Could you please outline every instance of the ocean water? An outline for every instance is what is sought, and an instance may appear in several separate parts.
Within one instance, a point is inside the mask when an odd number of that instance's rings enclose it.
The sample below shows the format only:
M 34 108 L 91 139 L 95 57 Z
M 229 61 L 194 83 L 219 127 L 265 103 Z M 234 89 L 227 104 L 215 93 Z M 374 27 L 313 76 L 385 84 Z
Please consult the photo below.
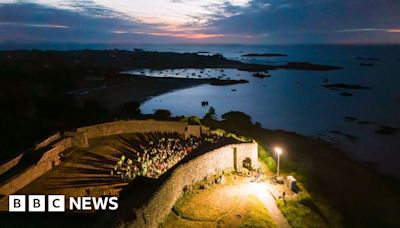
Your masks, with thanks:
M 254 121 L 260 122 L 263 127 L 270 129 L 279 129 L 296 132 L 308 136 L 322 138 L 335 144 L 348 152 L 349 156 L 357 160 L 375 164 L 379 170 L 385 173 L 400 176 L 400 167 L 397 163 L 400 159 L 400 132 L 392 135 L 382 135 L 374 132 L 382 125 L 400 128 L 400 46 L 325 46 L 321 45 L 289 46 L 249 46 L 227 45 L 223 46 L 211 45 L 191 45 L 183 46 L 161 45 L 151 45 L 139 47 L 148 50 L 183 52 L 207 51 L 212 54 L 219 53 L 230 59 L 234 59 L 252 63 L 269 64 L 279 64 L 291 61 L 309 61 L 315 63 L 333 65 L 343 67 L 343 70 L 329 71 L 278 70 L 270 71 L 271 77 L 262 79 L 253 77 L 251 73 L 230 69 L 199 69 L 152 71 L 144 69 L 132 73 L 143 73 L 150 76 L 161 77 L 165 76 L 198 78 L 203 77 L 216 77 L 236 79 L 247 79 L 251 83 L 227 86 L 218 86 L 204 85 L 172 92 L 152 98 L 142 104 L 141 108 L 143 113 L 152 113 L 157 109 L 168 109 L 175 115 L 191 115 L 204 116 L 210 106 L 214 107 L 218 115 L 231 111 L 241 111 L 250 115 Z M 321 85 L 325 83 L 341 83 L 354 84 L 371 87 L 373 89 L 357 90 L 329 90 Z M 287 53 L 288 57 L 240 57 L 247 53 Z M 368 57 L 379 58 L 379 61 L 360 60 L 356 57 Z M 354 94 L 348 97 L 339 95 L 342 91 Z M 344 117 L 357 117 L 356 121 L 346 121 Z M 202 100 L 207 100 L 210 105 L 205 107 L 201 106 Z M 360 63 L 373 63 L 375 66 L 360 66 Z M 361 125 L 358 121 L 367 121 L 372 123 Z

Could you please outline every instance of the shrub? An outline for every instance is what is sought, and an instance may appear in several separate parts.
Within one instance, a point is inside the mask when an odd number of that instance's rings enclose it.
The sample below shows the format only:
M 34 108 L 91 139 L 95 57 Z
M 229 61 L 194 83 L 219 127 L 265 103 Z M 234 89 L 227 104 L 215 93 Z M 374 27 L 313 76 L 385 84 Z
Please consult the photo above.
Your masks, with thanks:
M 278 201 L 277 199 L 277 204 L 281 211 L 287 219 L 291 226 L 295 228 L 298 227 L 325 227 L 328 225 L 317 215 L 319 214 L 314 213 L 312 209 L 306 206 L 300 202 L 296 200 L 287 200 L 286 203 L 281 199 L 279 199 Z
M 171 116 L 171 112 L 169 110 L 159 109 L 158 110 L 157 109 L 153 115 L 155 119 L 160 120 L 168 120 Z
M 201 122 L 199 117 L 197 116 L 191 116 L 190 118 L 189 116 L 188 122 L 191 124 L 197 124 L 201 125 Z
M 294 199 L 286 200 L 286 204 L 282 199 L 278 199 L 276 202 L 281 211 L 293 228 L 300 227 L 328 227 L 327 220 L 327 216 L 325 216 L 323 212 L 316 203 L 311 196 L 304 187 L 303 185 L 298 183 L 299 192 Z M 331 218 L 331 214 L 329 214 L 329 218 Z
M 225 135 L 226 131 L 225 133 L 225 130 L 221 129 L 216 129 L 214 132 L 218 135 L 222 136 Z
M 272 156 L 272 154 L 266 149 L 259 144 L 258 145 L 258 155 L 260 159 L 261 160 L 266 164 L 268 168 L 271 172 L 275 172 L 276 170 L 276 163 Z

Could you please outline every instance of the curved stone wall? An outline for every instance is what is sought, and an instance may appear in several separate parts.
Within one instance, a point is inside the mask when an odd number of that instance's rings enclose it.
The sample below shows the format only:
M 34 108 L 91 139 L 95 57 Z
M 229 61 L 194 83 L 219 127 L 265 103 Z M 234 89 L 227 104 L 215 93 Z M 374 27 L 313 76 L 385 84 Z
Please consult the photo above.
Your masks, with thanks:
M 188 124 L 187 122 L 169 121 L 143 120 L 131 120 L 127 121 L 119 121 L 107 123 L 100 124 L 79 128 L 77 129 L 77 133 L 82 133 L 89 140 L 93 138 L 101 137 L 118 134 L 127 133 L 138 133 L 161 132 L 172 132 L 184 135 L 187 129 Z
M 157 227 L 166 217 L 170 212 L 177 199 L 181 196 L 185 188 L 194 184 L 202 180 L 207 176 L 212 175 L 219 171 L 226 170 L 233 170 L 236 163 L 239 163 L 241 168 L 242 161 L 246 158 L 251 158 L 253 166 L 257 166 L 258 147 L 254 141 L 249 143 L 231 144 L 211 151 L 197 157 L 175 168 L 168 179 L 164 182 L 147 203 L 145 203 L 142 207 L 135 210 L 136 218 L 134 221 L 128 221 L 127 226 L 138 227 Z M 235 162 L 235 156 L 237 161 Z

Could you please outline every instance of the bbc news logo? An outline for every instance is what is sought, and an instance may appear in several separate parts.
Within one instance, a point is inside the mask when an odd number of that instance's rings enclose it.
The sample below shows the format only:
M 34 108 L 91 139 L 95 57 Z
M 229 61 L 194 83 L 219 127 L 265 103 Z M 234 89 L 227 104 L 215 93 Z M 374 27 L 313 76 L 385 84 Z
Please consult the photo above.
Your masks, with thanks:
M 9 212 L 46 212 L 46 208 L 48 212 L 65 212 L 67 209 L 71 211 L 78 211 L 101 210 L 109 210 L 113 211 L 118 209 L 118 197 L 69 197 L 69 202 L 66 206 L 65 195 L 48 195 L 46 200 L 46 195 L 9 195 Z

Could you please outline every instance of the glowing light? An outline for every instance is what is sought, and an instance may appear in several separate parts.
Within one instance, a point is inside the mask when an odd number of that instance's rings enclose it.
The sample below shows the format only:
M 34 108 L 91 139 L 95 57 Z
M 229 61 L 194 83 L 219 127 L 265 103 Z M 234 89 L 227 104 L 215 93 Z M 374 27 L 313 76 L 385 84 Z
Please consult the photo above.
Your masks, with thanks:
M 263 198 L 266 193 L 267 195 L 267 190 L 265 186 L 260 184 L 254 183 L 248 186 L 251 188 L 251 192 L 255 195 L 260 199 L 262 199 Z
M 275 147 L 274 149 L 277 154 L 280 155 L 282 154 L 282 149 L 278 147 Z

